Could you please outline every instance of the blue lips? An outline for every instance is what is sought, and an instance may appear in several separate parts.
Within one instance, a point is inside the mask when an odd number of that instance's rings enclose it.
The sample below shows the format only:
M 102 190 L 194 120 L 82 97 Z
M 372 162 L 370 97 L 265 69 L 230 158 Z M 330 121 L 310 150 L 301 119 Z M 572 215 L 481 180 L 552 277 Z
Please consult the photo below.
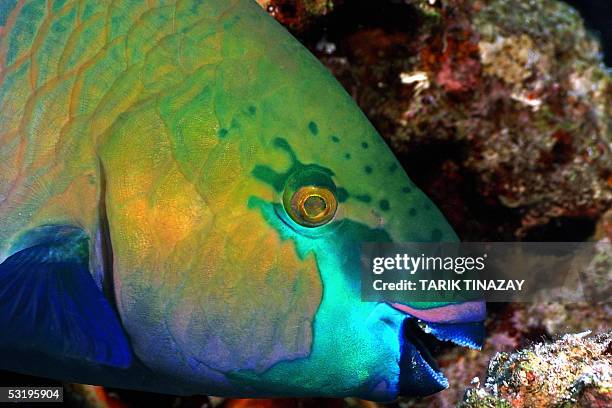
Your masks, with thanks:
M 399 394 L 405 396 L 423 396 L 433 394 L 447 388 L 449 384 L 422 340 L 423 333 L 434 335 L 438 340 L 449 341 L 462 346 L 479 349 L 483 342 L 485 332 L 483 322 L 459 323 L 430 323 L 421 321 L 412 316 L 407 315 L 403 323 L 400 336 L 401 352 L 400 361 Z

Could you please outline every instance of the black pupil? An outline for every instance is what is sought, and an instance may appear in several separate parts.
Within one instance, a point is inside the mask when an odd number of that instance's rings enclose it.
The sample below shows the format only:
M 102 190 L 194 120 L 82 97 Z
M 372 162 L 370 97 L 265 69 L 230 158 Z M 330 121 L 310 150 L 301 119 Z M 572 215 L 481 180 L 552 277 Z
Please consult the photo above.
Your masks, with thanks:
M 317 217 L 324 213 L 327 206 L 325 200 L 321 197 L 317 195 L 312 195 L 307 197 L 303 205 L 305 214 L 310 217 Z

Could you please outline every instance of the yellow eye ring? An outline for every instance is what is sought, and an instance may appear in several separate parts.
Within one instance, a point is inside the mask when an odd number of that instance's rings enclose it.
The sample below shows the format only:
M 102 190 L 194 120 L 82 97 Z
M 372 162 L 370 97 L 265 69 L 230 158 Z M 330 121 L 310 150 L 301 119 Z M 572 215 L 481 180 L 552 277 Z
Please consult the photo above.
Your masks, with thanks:
M 293 220 L 299 224 L 308 227 L 316 227 L 326 224 L 332 220 L 337 209 L 337 200 L 334 194 L 328 188 L 317 186 L 302 186 L 291 197 L 289 209 L 288 213 Z

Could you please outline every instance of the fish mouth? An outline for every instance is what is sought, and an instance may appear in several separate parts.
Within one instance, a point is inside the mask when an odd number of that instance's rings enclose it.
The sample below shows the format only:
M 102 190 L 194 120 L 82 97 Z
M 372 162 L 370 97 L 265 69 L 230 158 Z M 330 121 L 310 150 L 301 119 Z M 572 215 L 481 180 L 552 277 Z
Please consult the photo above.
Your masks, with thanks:
M 465 323 L 461 322 L 446 323 L 428 322 L 407 313 L 401 328 L 400 339 L 401 343 L 400 370 L 398 389 L 400 396 L 424 396 L 436 393 L 448 387 L 449 383 L 432 355 L 433 352 L 449 347 L 450 343 L 479 350 L 484 340 L 485 329 L 482 321 Z

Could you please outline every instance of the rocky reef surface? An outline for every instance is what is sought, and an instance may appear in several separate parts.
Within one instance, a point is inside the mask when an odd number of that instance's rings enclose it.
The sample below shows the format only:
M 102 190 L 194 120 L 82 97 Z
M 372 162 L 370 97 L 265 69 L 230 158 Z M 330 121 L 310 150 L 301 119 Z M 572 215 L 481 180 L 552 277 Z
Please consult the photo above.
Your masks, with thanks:
M 589 332 L 564 336 L 558 341 L 548 344 L 539 343 L 526 349 L 511 353 L 499 353 L 491 361 L 488 368 L 484 385 L 468 389 L 462 401 L 458 406 L 462 408 L 511 407 L 527 407 L 534 408 L 575 406 L 580 407 L 612 407 L 612 332 L 588 338 Z M 476 377 L 474 383 L 480 382 Z

